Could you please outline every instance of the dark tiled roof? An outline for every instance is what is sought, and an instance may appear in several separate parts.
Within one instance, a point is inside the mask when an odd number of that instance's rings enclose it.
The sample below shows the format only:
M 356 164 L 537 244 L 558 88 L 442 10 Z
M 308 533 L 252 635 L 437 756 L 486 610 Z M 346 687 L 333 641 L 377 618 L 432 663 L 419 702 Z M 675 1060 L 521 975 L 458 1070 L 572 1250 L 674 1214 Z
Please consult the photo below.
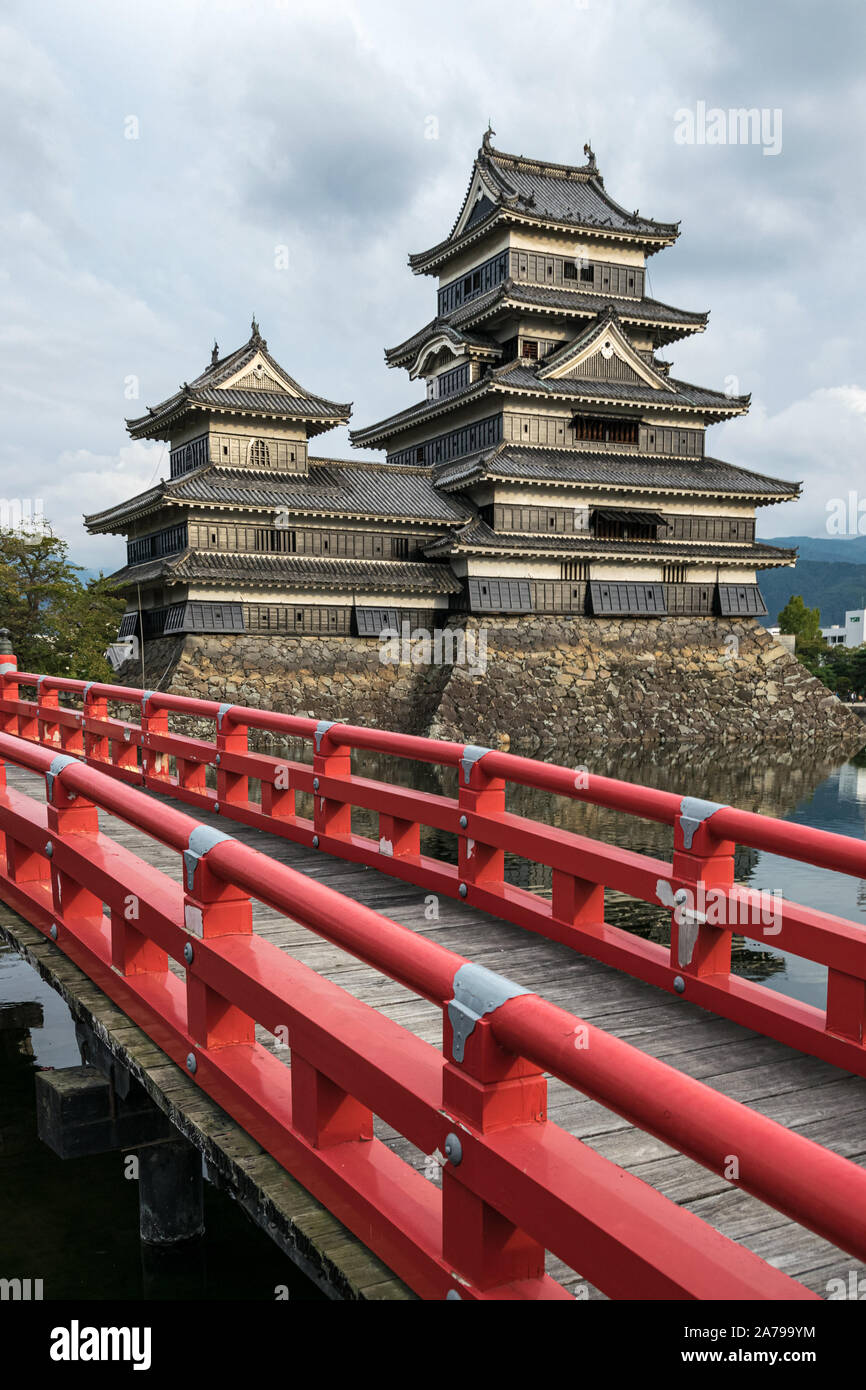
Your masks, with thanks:
M 386 464 L 357 465 L 346 460 L 310 460 L 311 470 L 308 476 L 226 469 L 212 464 L 160 485 L 103 512 L 84 517 L 88 528 L 99 532 L 122 528 L 133 516 L 158 509 L 171 502 L 221 506 L 248 507 L 270 510 L 282 507 L 290 511 L 379 519 L 394 517 L 401 519 L 431 522 L 462 520 L 468 515 L 467 509 L 455 499 L 436 491 L 430 469 L 401 468 Z
M 442 466 L 435 471 L 436 486 L 445 489 L 461 489 L 480 479 L 527 481 L 567 485 L 571 484 L 652 491 L 699 492 L 717 495 L 739 495 L 776 501 L 799 494 L 800 484 L 771 478 L 713 458 L 685 459 L 611 452 L 584 452 L 578 449 L 552 449 L 502 444 L 494 452 L 484 452 Z
M 496 532 L 480 519 L 475 519 L 464 527 L 428 545 L 425 552 L 430 555 L 474 552 L 561 556 L 565 554 L 634 555 L 659 556 L 669 561 L 684 557 L 778 565 L 794 562 L 797 550 L 783 549 L 759 542 L 750 545 L 720 544 L 674 540 L 601 540 L 588 536 Z
M 446 324 L 464 335 L 468 334 L 468 326 L 496 311 L 506 301 L 522 307 L 561 311 L 567 316 L 576 316 L 591 319 L 611 307 L 625 324 L 673 330 L 659 335 L 667 343 L 690 332 L 702 330 L 707 325 L 708 313 L 679 309 L 649 298 L 638 299 L 609 296 L 507 280 L 493 289 L 461 306 L 445 318 L 434 319 L 402 343 L 386 351 L 386 359 L 390 365 L 401 365 L 416 354 L 425 340 Z M 488 335 L 477 334 L 473 336 L 492 342 Z
M 747 408 L 750 397 L 727 396 L 723 393 L 667 377 L 668 391 L 648 385 L 611 380 L 593 380 L 565 377 L 540 379 L 537 373 L 539 364 L 531 368 L 516 361 L 493 370 L 493 379 L 516 390 L 530 390 L 554 397 L 563 395 L 584 398 L 601 398 L 620 401 L 642 403 L 669 408 L 705 408 L 735 414 Z
M 351 403 L 339 404 L 308 392 L 287 373 L 267 351 L 267 344 L 254 324 L 254 333 L 244 346 L 218 360 L 191 382 L 185 382 L 179 391 L 148 411 L 147 415 L 126 421 L 131 437 L 161 436 L 162 431 L 189 408 L 219 409 L 320 422 L 325 427 L 344 422 L 351 416 Z M 287 387 L 287 391 L 223 388 L 223 384 L 257 356 L 261 355 Z
M 374 447 L 379 440 L 419 422 L 439 416 L 447 417 L 455 407 L 471 399 L 485 396 L 490 393 L 492 382 L 487 375 L 446 397 L 423 400 L 383 420 L 357 430 L 349 431 L 352 444 L 363 447 Z
M 427 251 L 410 256 L 410 265 L 418 270 L 460 245 L 466 232 L 493 222 L 500 213 L 516 214 L 533 220 L 615 233 L 630 238 L 670 241 L 678 235 L 678 224 L 661 223 L 628 211 L 615 202 L 606 191 L 600 174 L 593 162 L 583 166 L 568 166 L 499 152 L 485 143 L 479 151 L 461 211 L 448 237 Z M 455 233 L 471 190 L 476 167 L 496 201 L 486 216 L 478 218 L 457 237 Z
M 744 413 L 751 397 L 732 397 L 668 377 L 665 388 L 613 380 L 539 377 L 538 370 L 546 364 L 544 360 L 529 366 L 516 359 L 487 373 L 477 381 L 446 397 L 421 401 L 381 421 L 350 432 L 351 443 L 363 447 L 374 447 L 387 438 L 417 424 L 441 417 L 447 418 L 453 410 L 469 401 L 509 391 L 532 392 L 550 400 L 567 399 L 631 403 L 681 411 L 709 410 L 718 418 Z M 500 408 L 499 403 L 491 402 L 491 409 Z
M 385 354 L 386 362 L 391 366 L 401 365 L 399 359 L 416 356 L 427 342 L 444 335 L 454 345 L 482 348 L 487 350 L 498 351 L 500 346 L 490 335 L 460 330 L 451 323 L 449 318 L 443 316 L 434 319 L 405 343 L 393 349 L 386 349 Z
M 378 561 L 293 555 L 257 555 L 189 550 L 180 555 L 136 566 L 126 566 L 111 577 L 118 585 L 161 579 L 169 583 L 200 581 L 252 586 L 291 585 L 307 588 L 327 588 L 342 586 L 372 590 L 412 590 L 442 594 L 459 592 L 461 584 L 446 564 L 405 561 Z

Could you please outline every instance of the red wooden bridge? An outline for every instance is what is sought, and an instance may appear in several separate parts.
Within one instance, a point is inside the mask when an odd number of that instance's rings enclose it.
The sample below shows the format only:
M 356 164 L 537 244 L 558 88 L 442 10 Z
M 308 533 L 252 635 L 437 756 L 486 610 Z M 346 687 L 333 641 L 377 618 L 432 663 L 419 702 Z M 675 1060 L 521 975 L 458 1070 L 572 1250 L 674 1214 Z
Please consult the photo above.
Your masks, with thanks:
M 860 925 L 784 900 L 772 922 L 772 945 L 828 968 L 826 1008 L 813 1007 L 730 973 L 733 931 L 760 939 L 761 896 L 734 883 L 735 844 L 866 879 L 865 843 L 747 812 L 487 749 L 122 687 L 19 672 L 10 655 L 0 657 L 0 833 L 0 896 L 14 913 L 2 918 L 5 936 L 23 950 L 19 917 L 47 939 L 38 956 L 48 978 L 66 957 L 197 1087 L 316 1200 L 368 1270 L 352 1287 L 363 1296 L 529 1300 L 598 1296 L 635 1299 L 812 1299 L 866 1260 L 866 1061 L 866 932 Z M 508 784 L 596 804 L 674 828 L 673 862 L 621 849 L 507 810 Z M 353 749 L 457 770 L 456 798 L 371 779 L 352 770 Z M 671 910 L 670 948 L 605 923 L 605 887 Z M 552 870 L 551 897 L 505 882 L 505 851 Z M 310 763 L 250 750 L 250 730 L 311 745 Z M 456 864 L 421 851 L 423 826 L 456 837 Z M 353 807 L 378 820 L 378 836 L 353 831 Z M 368 905 L 375 898 L 404 922 Z

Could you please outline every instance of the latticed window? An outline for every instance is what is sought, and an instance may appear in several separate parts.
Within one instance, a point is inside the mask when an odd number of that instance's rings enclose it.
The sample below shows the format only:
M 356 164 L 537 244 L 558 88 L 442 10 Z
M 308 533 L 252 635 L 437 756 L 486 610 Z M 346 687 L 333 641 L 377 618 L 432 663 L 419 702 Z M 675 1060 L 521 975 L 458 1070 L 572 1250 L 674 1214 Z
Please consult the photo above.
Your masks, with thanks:
M 686 582 L 687 572 L 687 566 L 684 564 L 671 564 L 663 566 L 663 582 L 668 583 L 682 583 Z
M 561 579 L 565 581 L 587 581 L 589 578 L 589 563 L 586 561 L 568 561 L 561 564 Z
M 249 454 L 249 461 L 252 467 L 267 468 L 270 462 L 269 449 L 267 442 L 261 439 L 256 439 L 251 442 Z

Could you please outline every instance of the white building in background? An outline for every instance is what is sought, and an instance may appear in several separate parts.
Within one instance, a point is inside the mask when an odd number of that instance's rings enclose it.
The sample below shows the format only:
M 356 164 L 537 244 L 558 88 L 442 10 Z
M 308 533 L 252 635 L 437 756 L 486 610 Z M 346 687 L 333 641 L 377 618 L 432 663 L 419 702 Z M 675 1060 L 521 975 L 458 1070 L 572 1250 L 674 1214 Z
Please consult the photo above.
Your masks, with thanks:
M 847 610 L 845 616 L 845 646 L 851 648 L 859 646 L 866 642 L 866 607 L 855 610 Z
M 828 627 L 821 628 L 821 635 L 830 647 L 838 647 L 855 648 L 866 642 L 866 609 L 862 608 L 855 610 L 846 610 L 844 626 L 836 624 Z

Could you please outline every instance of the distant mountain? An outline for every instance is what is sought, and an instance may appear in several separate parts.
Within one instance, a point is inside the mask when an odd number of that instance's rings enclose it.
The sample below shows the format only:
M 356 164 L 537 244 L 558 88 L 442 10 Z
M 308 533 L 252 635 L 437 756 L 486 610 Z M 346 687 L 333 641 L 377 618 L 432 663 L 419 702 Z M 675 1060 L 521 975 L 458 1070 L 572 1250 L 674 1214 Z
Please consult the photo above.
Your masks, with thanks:
M 765 543 L 785 548 L 797 548 L 801 559 L 830 562 L 835 561 L 856 564 L 866 563 L 866 535 L 851 537 L 817 537 L 793 536 L 767 538 Z
M 820 608 L 822 627 L 843 623 L 845 610 L 866 606 L 866 536 L 848 537 L 825 537 L 790 536 L 768 538 L 767 543 L 786 548 L 798 548 L 799 555 L 796 567 L 759 572 L 759 584 L 769 611 L 764 625 L 775 625 L 779 613 L 792 595 L 800 594 L 807 606 Z

